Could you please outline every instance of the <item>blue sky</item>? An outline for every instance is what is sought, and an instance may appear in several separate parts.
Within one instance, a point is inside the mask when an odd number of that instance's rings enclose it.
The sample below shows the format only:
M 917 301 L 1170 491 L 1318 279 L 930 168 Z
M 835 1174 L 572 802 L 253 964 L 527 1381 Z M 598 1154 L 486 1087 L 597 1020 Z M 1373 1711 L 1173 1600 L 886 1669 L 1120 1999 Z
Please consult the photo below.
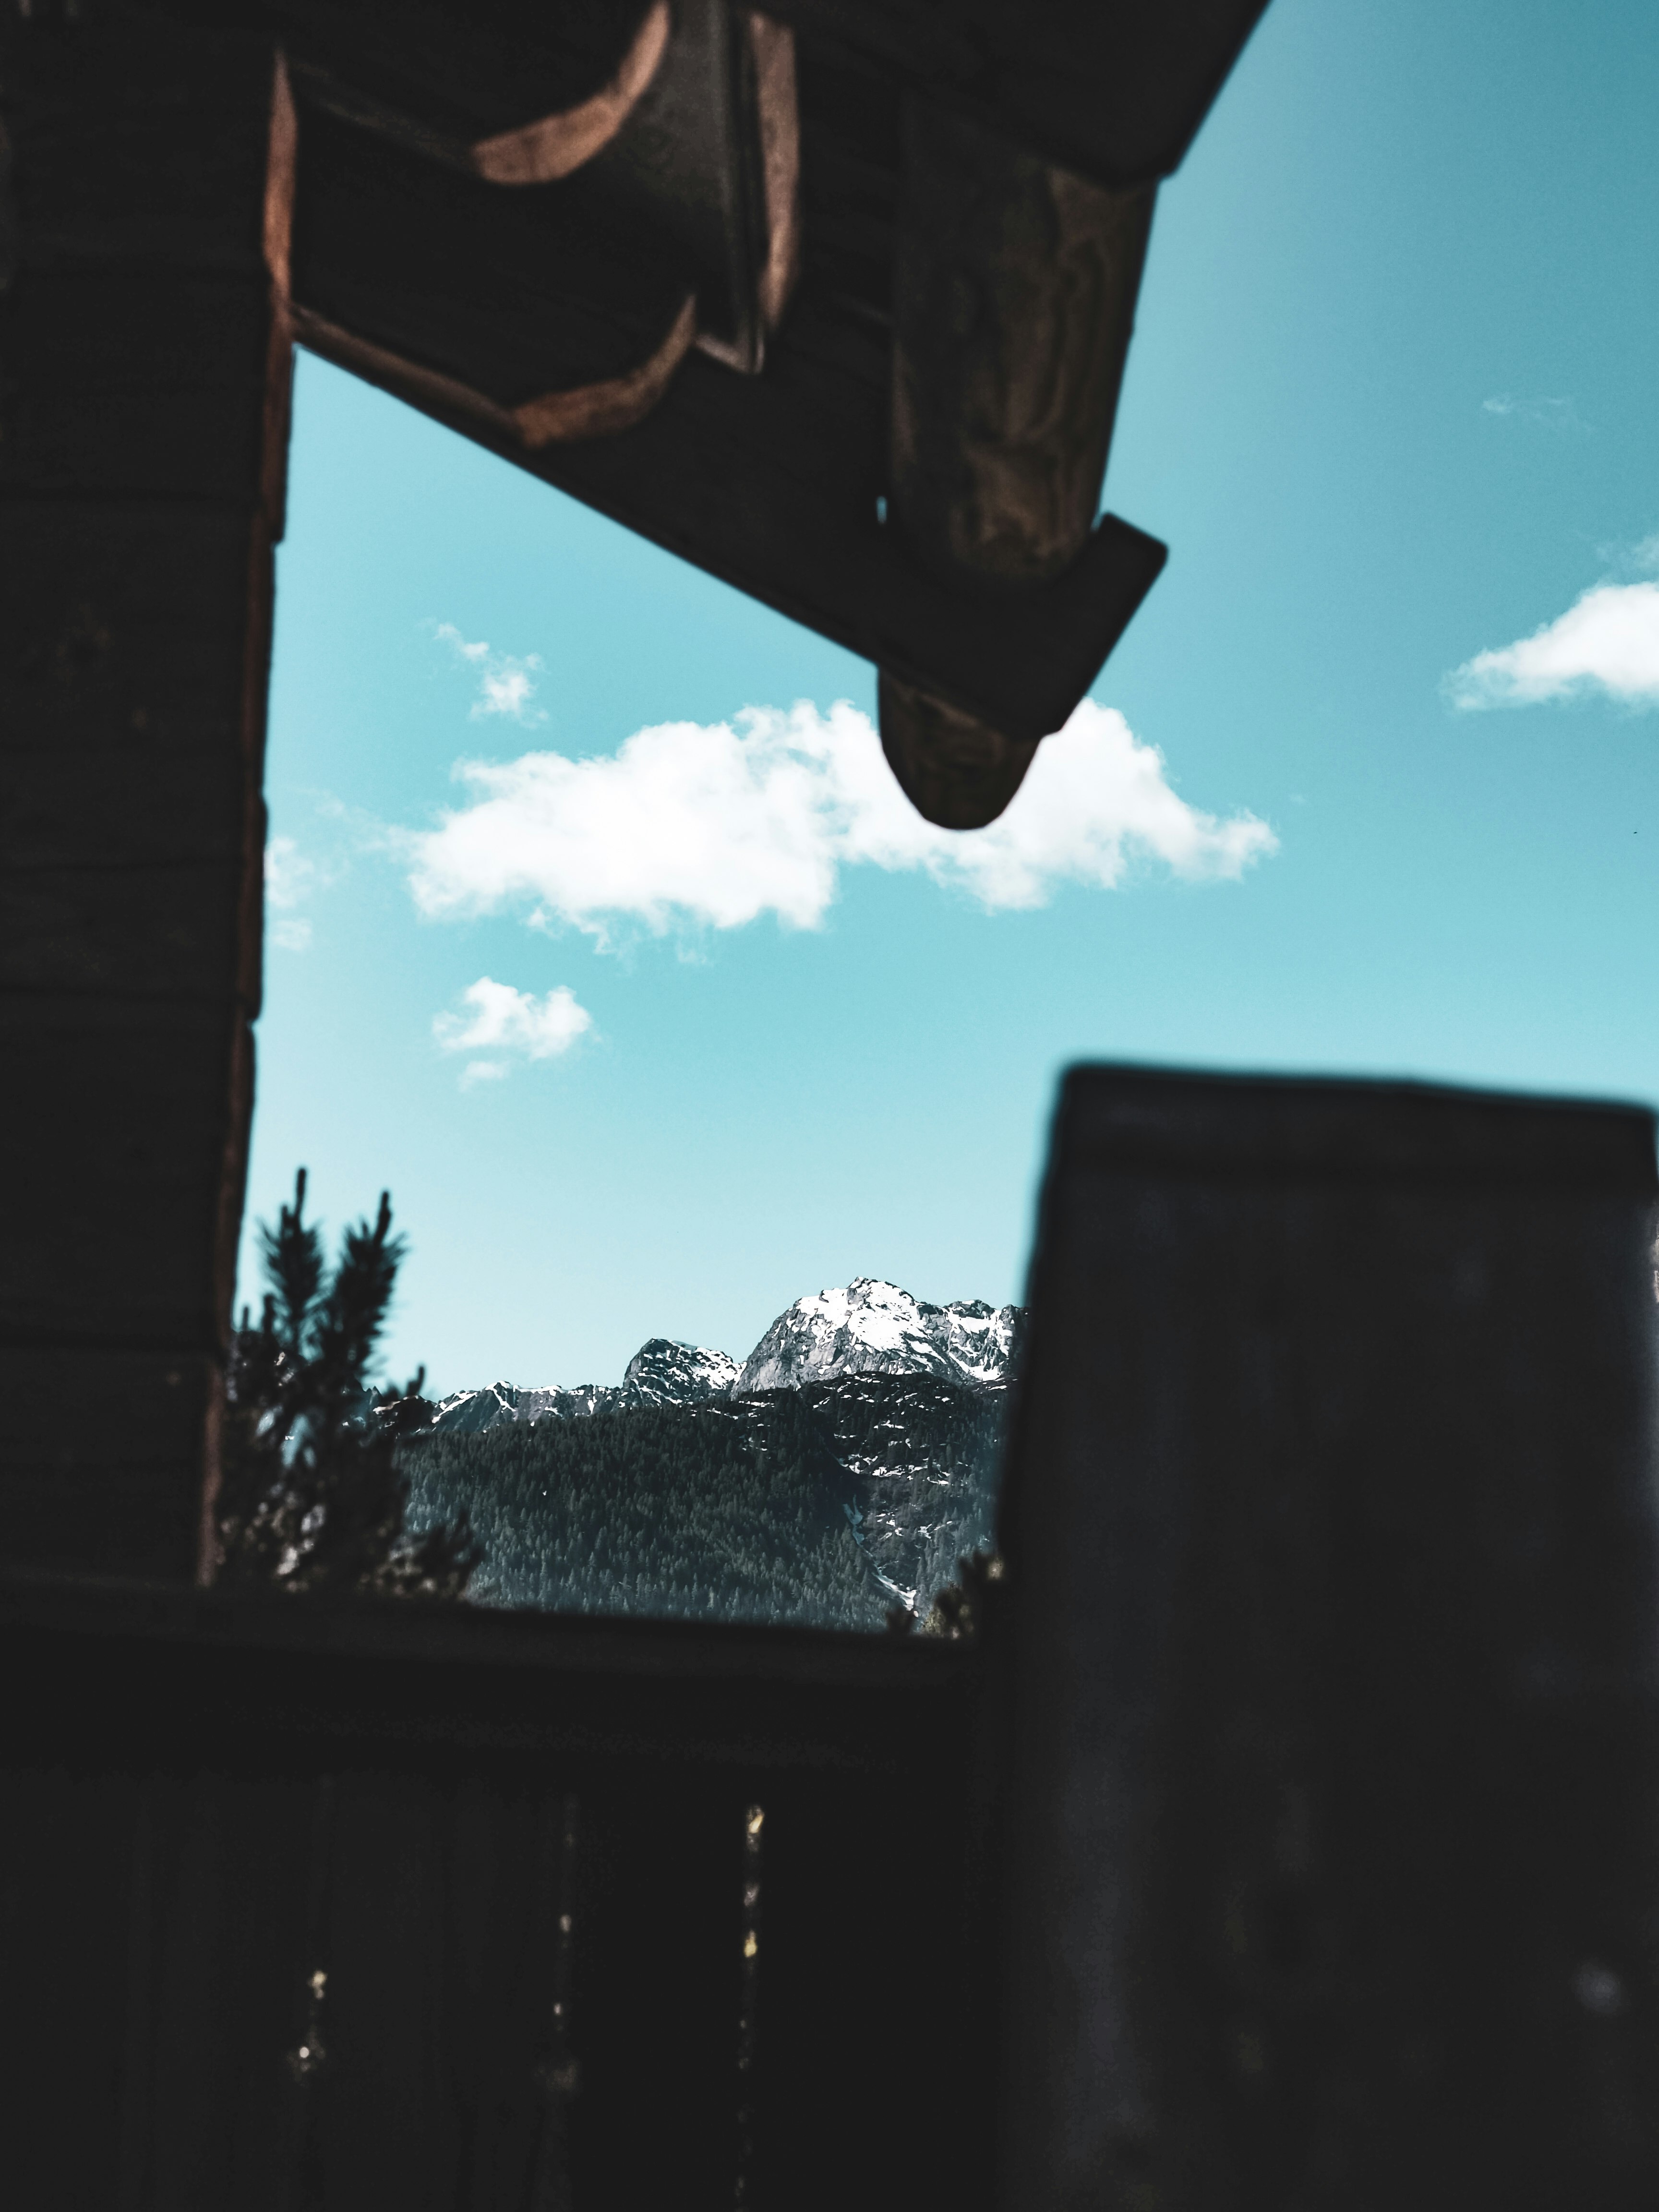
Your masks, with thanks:
M 1056 1073 L 1075 1058 L 1393 1073 L 1659 1100 L 1659 9 L 1628 0 L 1276 0 L 1182 171 L 1163 191 L 1106 490 L 1108 505 L 1171 543 L 1171 562 L 1094 690 L 1097 708 L 1033 774 L 995 843 L 947 851 L 890 814 L 850 710 L 873 712 L 872 671 L 313 358 L 300 366 L 268 755 L 273 884 L 248 1216 L 270 1216 L 301 1161 L 332 1225 L 389 1187 L 410 1242 L 388 1364 L 427 1363 L 434 1386 L 615 1380 L 641 1339 L 659 1333 L 743 1352 L 794 1296 L 868 1273 L 932 1297 L 1018 1296 Z M 653 842 L 629 811 L 670 758 L 687 779 Z

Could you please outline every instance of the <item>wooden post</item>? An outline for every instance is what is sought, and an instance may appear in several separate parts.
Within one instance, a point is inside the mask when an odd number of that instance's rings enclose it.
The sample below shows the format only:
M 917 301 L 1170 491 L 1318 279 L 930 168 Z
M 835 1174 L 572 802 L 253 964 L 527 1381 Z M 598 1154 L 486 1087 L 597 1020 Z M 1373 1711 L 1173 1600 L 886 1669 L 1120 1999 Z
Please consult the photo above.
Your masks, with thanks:
M 1604 2212 L 1659 2201 L 1659 1801 L 1656 1794 L 1654 1146 L 1649 1114 L 1403 1086 L 1213 1079 L 1090 1068 L 1067 1079 L 1042 1216 L 1031 1364 L 1005 1511 L 1015 1611 L 1003 2201 L 1012 2212 L 1131 2207 L 1161 2212 Z
M 284 306 L 292 112 L 268 40 L 183 28 L 132 8 L 89 3 L 9 12 L 0 46 L 13 252 L 0 311 L 0 1010 L 9 1136 L 0 1261 L 0 1550 L 8 1563 L 187 1577 L 199 1559 L 241 1207 L 260 973 L 261 779 L 274 542 L 280 533 L 290 354 Z

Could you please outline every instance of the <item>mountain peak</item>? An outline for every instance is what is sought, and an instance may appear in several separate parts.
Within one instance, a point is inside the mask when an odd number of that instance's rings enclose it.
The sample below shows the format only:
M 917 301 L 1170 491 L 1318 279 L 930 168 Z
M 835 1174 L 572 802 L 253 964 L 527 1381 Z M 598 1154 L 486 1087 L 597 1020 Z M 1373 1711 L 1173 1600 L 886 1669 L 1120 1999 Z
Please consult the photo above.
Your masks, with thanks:
M 526 1389 L 501 1382 L 447 1397 L 434 1409 L 432 1427 L 464 1434 L 510 1422 L 570 1419 L 626 1407 L 678 1406 L 830 1381 L 845 1375 L 925 1375 L 969 1387 L 1006 1382 L 1019 1348 L 1024 1318 L 1022 1309 L 969 1299 L 936 1306 L 885 1280 L 859 1276 L 848 1284 L 799 1298 L 772 1323 L 742 1366 L 726 1352 L 660 1337 L 647 1340 L 629 1363 L 621 1386 Z
M 796 1387 L 852 1373 L 927 1374 L 961 1384 L 983 1384 L 1005 1380 L 1018 1345 L 1023 1316 L 1017 1307 L 994 1308 L 977 1299 L 932 1306 L 890 1282 L 860 1276 L 843 1287 L 827 1289 L 798 1300 L 770 1326 L 744 1364 L 732 1389 L 736 1394 Z
M 663 1338 L 649 1339 L 628 1364 L 622 1388 L 622 1402 L 628 1405 L 679 1405 L 728 1395 L 739 1374 L 738 1363 L 726 1353 Z

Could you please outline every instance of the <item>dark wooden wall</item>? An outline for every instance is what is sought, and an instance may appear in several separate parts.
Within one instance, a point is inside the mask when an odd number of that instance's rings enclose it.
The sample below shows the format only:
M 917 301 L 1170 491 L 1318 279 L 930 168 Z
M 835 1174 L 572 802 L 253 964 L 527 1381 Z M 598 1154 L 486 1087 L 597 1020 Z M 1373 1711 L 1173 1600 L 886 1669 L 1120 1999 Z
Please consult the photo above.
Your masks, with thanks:
M 9 152 L 0 363 L 0 1009 L 8 1141 L 0 1282 L 0 1526 L 13 1559 L 182 1577 L 194 1571 L 240 1214 L 260 972 L 261 773 L 271 603 L 271 549 L 280 530 L 290 350 L 269 265 L 286 251 L 284 137 L 271 48 L 259 39 L 180 33 L 108 5 L 6 10 L 0 71 Z

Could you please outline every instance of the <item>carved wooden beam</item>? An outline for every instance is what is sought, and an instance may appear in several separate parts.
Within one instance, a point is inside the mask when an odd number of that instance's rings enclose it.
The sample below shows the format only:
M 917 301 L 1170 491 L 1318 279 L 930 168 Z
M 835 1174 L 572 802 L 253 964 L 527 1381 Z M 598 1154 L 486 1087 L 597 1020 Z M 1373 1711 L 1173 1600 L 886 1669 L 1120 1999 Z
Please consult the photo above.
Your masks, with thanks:
M 693 351 L 654 410 L 619 435 L 527 447 L 521 435 L 431 377 L 407 377 L 396 362 L 355 348 L 335 357 L 421 410 L 930 695 L 954 701 L 1012 739 L 1034 741 L 1062 725 L 1152 586 L 1166 556 L 1161 544 L 1108 514 L 1071 568 L 1047 586 L 989 599 L 954 590 L 923 568 L 877 519 L 887 391 L 849 359 L 840 325 L 814 313 L 803 298 L 772 349 L 764 376 L 739 379 Z M 301 315 L 303 342 L 328 355 L 327 336 Z
M 398 235 L 395 205 L 401 196 L 430 259 L 433 319 L 441 323 L 455 280 L 539 230 L 550 241 L 542 265 L 516 270 L 511 288 L 545 295 L 555 328 L 563 301 L 587 298 L 594 275 L 579 261 L 611 264 L 608 294 L 625 294 L 633 274 L 648 289 L 655 264 L 677 253 L 697 302 L 697 343 L 728 366 L 753 374 L 787 306 L 799 265 L 799 144 L 793 32 L 722 0 L 679 0 L 673 16 L 661 0 L 646 13 L 612 79 L 574 107 L 480 138 L 451 118 L 435 120 L 430 99 L 414 112 L 393 105 L 375 88 L 389 82 L 384 59 L 329 39 L 311 15 L 297 27 L 304 43 L 292 67 L 305 109 L 319 122 L 307 168 L 355 170 L 356 198 L 377 201 L 382 212 L 373 250 L 389 261 L 419 254 L 414 240 Z M 498 209 L 484 196 L 421 176 L 434 167 L 498 186 L 533 189 L 574 179 L 569 192 L 539 199 L 543 220 Z M 556 357 L 548 370 L 561 424 L 623 426 L 635 416 L 617 404 L 564 404 L 565 385 Z M 374 283 L 369 240 L 348 224 L 337 240 L 330 234 L 339 212 L 331 209 L 322 236 L 333 261 Z M 348 337 L 397 353 L 384 332 L 337 313 L 324 315 Z M 417 345 L 402 349 L 415 368 L 445 370 Z M 445 238 L 459 222 L 471 224 L 464 253 Z M 641 362 L 635 392 L 664 388 Z M 472 378 L 467 386 L 493 401 L 489 380 Z M 585 427 L 559 428 L 549 435 L 598 434 Z M 359 142 L 354 153 L 343 149 L 341 126 Z
M 1082 553 L 1095 519 L 1151 222 L 1152 189 L 1109 190 L 1059 168 L 957 113 L 918 100 L 908 103 L 895 258 L 890 514 L 892 526 L 918 562 L 966 594 L 1015 596 L 1060 577 Z M 1035 754 L 1035 744 L 892 678 L 880 687 L 883 746 L 901 784 L 925 817 L 953 829 L 981 827 L 1007 805 Z
M 771 12 L 804 34 L 869 59 L 908 89 L 949 102 L 995 132 L 1072 171 L 1116 189 L 1150 184 L 1174 173 L 1266 6 L 1267 0 L 957 0 L 947 8 L 933 0 L 769 0 Z
M 592 167 L 556 185 L 509 191 L 423 158 L 401 143 L 360 130 L 313 104 L 302 83 L 292 279 L 295 325 L 318 350 L 408 394 L 428 390 L 456 412 L 533 449 L 551 439 L 609 435 L 640 419 L 662 396 L 697 331 L 695 274 L 685 250 L 638 210 L 619 207 Z

